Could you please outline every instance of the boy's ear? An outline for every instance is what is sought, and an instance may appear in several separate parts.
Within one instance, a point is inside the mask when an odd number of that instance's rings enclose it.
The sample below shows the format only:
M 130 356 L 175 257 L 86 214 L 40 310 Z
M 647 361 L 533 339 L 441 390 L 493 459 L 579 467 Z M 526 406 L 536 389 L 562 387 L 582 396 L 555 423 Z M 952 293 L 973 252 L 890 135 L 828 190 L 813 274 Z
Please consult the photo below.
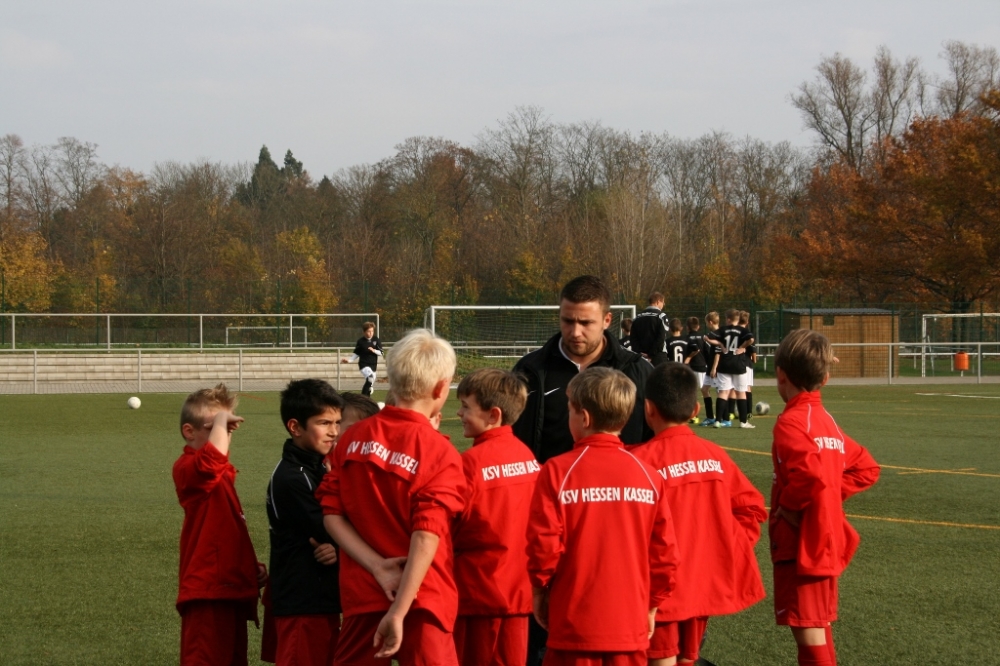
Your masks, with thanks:
M 579 410 L 582 415 L 583 425 L 584 428 L 589 430 L 592 426 L 593 420 L 589 412 L 585 409 L 582 408 Z
M 444 396 L 446 396 L 450 390 L 450 380 L 446 379 L 442 379 L 435 384 L 432 391 L 432 399 L 437 400 Z
M 828 371 L 824 376 L 823 380 L 820 386 L 820 388 L 824 387 L 827 383 L 830 377 L 830 375 Z
M 301 435 L 303 429 L 301 425 L 297 419 L 291 418 L 285 425 L 288 432 L 294 437 Z
M 194 426 L 189 423 L 183 423 L 181 429 L 182 437 L 186 440 L 192 440 L 194 437 Z
M 644 399 L 644 416 L 647 423 L 649 423 L 655 418 L 659 416 L 658 411 L 652 401 L 648 399 Z
M 503 420 L 503 415 L 502 411 L 499 406 L 495 406 L 489 409 L 489 420 L 490 424 L 502 425 Z

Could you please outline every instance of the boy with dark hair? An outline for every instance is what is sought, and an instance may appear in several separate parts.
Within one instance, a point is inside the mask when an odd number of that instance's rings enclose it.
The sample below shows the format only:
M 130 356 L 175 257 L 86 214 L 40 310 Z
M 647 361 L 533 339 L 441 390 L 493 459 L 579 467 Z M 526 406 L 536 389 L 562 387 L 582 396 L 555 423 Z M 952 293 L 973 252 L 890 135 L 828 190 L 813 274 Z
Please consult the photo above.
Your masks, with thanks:
M 670 363 L 656 367 L 646 383 L 645 417 L 656 434 L 649 442 L 631 449 L 636 456 L 658 470 L 665 481 L 665 493 L 674 521 L 680 560 L 676 590 L 658 607 L 656 627 L 648 655 L 651 666 L 668 666 L 696 662 L 709 616 L 739 612 L 763 599 L 765 595 L 754 547 L 760 536 L 760 524 L 766 520 L 764 498 L 726 453 L 717 445 L 696 436 L 685 424 L 699 413 L 697 376 L 686 365 Z
M 340 431 L 345 432 L 350 426 L 359 421 L 369 417 L 373 416 L 379 412 L 379 407 L 377 403 L 367 396 L 351 392 L 344 392 L 339 395 L 343 399 L 343 404 Z
M 747 347 L 754 342 L 753 336 L 744 328 L 739 325 L 739 310 L 731 309 L 726 312 L 726 327 L 713 333 L 709 337 L 718 347 L 711 373 L 716 379 L 718 391 L 717 410 L 715 427 L 731 427 L 729 397 L 734 393 L 741 428 L 755 428 L 747 421 L 746 382 L 746 369 L 745 360 L 739 357 L 744 355 Z
M 624 317 L 621 324 L 623 336 L 619 341 L 623 348 L 631 350 L 631 331 L 633 320 L 632 318 Z
M 458 412 L 464 436 L 474 438 L 473 446 L 461 455 L 468 488 L 465 509 L 456 521 L 454 529 L 454 571 L 459 594 L 459 615 L 454 634 L 459 661 L 464 666 L 523 665 L 528 645 L 528 618 L 532 608 L 531 586 L 527 576 L 526 531 L 531 497 L 540 467 L 531 451 L 513 435 L 511 425 L 521 413 L 527 398 L 526 386 L 513 373 L 497 369 L 479 369 L 462 378 L 457 391 L 461 406 Z
M 172 474 L 179 501 L 185 513 L 180 540 L 179 592 L 176 605 L 181 618 L 181 666 L 245 666 L 247 662 L 247 621 L 257 621 L 257 594 L 267 577 L 266 568 L 257 560 L 234 484 L 237 471 L 229 461 L 231 434 L 244 419 L 233 413 L 238 401 L 222 383 L 211 389 L 203 389 L 189 395 L 182 406 L 180 429 L 185 442 L 183 453 L 173 466 Z
M 616 434 L 627 421 L 635 399 L 635 386 L 623 373 L 607 368 L 590 368 L 573 379 L 569 386 L 569 424 L 575 440 L 575 449 L 548 461 L 541 471 L 532 500 L 528 530 L 528 572 L 533 588 L 534 617 L 550 633 L 543 664 L 581 666 L 587 664 L 644 665 L 656 609 L 674 589 L 677 558 L 671 515 L 664 496 L 664 481 L 654 469 L 626 450 Z
M 352 358 L 343 360 L 349 363 L 355 356 L 358 363 L 359 370 L 366 379 L 361 391 L 363 396 L 371 396 L 376 375 L 378 360 L 384 353 L 380 340 L 375 334 L 375 324 L 371 322 L 364 322 L 362 326 L 363 330 L 363 335 L 356 343 Z
M 322 509 L 314 494 L 325 474 L 324 459 L 337 441 L 343 401 L 331 385 L 320 379 L 292 380 L 280 394 L 280 414 L 289 438 L 284 442 L 281 459 L 273 470 L 267 489 L 266 506 L 270 530 L 271 602 L 277 635 L 276 660 L 277 665 L 306 665 L 327 666 L 332 663 L 340 630 L 340 611 L 337 556 L 332 540 L 324 528 Z
M 775 616 L 777 624 L 789 626 L 798 646 L 798 663 L 802 666 L 834 666 L 836 662 L 831 623 L 837 619 L 838 578 L 850 561 L 861 540 L 843 513 L 843 500 L 874 485 L 881 470 L 867 450 L 845 434 L 822 405 L 820 390 L 827 382 L 833 353 L 830 343 L 821 333 L 799 328 L 788 333 L 774 354 L 778 393 L 787 405 L 774 426 L 772 452 L 774 470 L 769 521 L 769 532 L 774 573 Z
M 664 303 L 664 295 L 659 292 L 652 292 L 648 298 L 648 307 L 637 314 L 632 326 L 631 340 L 632 344 L 632 350 L 643 355 L 655 366 L 668 360 L 665 346 L 669 325 L 667 316 L 662 310 Z
M 712 371 L 716 363 L 716 357 L 722 346 L 715 342 L 715 336 L 719 326 L 719 316 L 717 312 L 713 311 L 706 314 L 705 318 L 706 326 L 706 334 L 701 336 L 702 351 L 706 367 L 706 373 L 702 380 L 701 391 L 706 409 L 706 419 L 700 424 L 704 427 L 714 426 L 719 421 L 727 420 L 729 412 L 715 414 L 710 390 L 715 387 L 718 397 L 718 391 L 716 379 Z
M 458 594 L 453 575 L 451 523 L 464 506 L 465 482 L 460 455 L 446 438 L 430 425 L 447 400 L 456 365 L 455 352 L 448 343 L 424 328 L 409 332 L 394 347 L 386 366 L 395 404 L 354 424 L 345 432 L 332 454 L 333 465 L 316 494 L 323 508 L 325 527 L 341 548 L 341 589 L 344 617 L 335 659 L 338 665 L 372 665 L 392 656 L 401 664 L 456 666 L 457 660 L 452 632 L 458 609 Z

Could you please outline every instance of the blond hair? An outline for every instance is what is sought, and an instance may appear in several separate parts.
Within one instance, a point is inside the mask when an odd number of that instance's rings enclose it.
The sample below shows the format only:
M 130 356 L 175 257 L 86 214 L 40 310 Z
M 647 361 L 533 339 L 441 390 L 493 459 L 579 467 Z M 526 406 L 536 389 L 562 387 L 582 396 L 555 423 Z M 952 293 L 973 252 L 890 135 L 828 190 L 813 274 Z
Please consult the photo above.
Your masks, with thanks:
M 501 411 L 502 416 L 501 425 L 512 425 L 523 411 L 527 400 L 527 386 L 514 373 L 494 368 L 484 368 L 475 371 L 463 378 L 458 386 L 457 393 L 459 397 L 474 397 L 480 408 L 487 412 L 497 406 Z
M 443 380 L 449 381 L 453 378 L 457 363 L 455 351 L 450 344 L 427 329 L 413 329 L 394 345 L 387 358 L 387 372 L 392 392 L 396 400 L 404 402 L 430 397 L 435 384 Z
M 718 325 L 719 321 L 719 315 L 717 311 L 712 311 L 707 313 L 705 317 L 706 325 L 714 324 Z
M 204 424 L 206 412 L 224 409 L 231 412 L 235 410 L 238 403 L 238 396 L 230 391 L 223 382 L 212 388 L 202 389 L 188 395 L 182 407 L 180 419 L 180 425 L 188 424 L 199 427 Z
M 574 377 L 567 386 L 567 394 L 570 404 L 577 410 L 586 410 L 592 419 L 591 429 L 601 432 L 619 432 L 628 421 L 635 407 L 636 385 L 621 371 L 603 367 L 591 367 Z
M 748 311 L 742 311 L 742 309 L 739 313 L 739 326 L 745 326 L 749 324 L 749 320 L 750 314 Z
M 780 343 L 775 353 L 775 366 L 781 369 L 793 385 L 805 391 L 816 391 L 823 385 L 834 357 L 832 346 L 827 338 L 820 333 L 807 329 L 797 329 L 790 332 Z

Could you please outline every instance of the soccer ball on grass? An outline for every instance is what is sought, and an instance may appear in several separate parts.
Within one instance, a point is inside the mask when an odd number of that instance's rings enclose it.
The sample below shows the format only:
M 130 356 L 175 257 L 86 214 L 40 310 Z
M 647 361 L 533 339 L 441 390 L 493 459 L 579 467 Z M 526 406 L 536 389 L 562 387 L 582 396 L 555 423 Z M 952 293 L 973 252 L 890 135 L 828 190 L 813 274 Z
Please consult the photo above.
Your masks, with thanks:
M 129 408 L 134 409 L 139 409 L 141 405 L 141 400 L 137 397 L 133 396 L 128 399 L 127 403 Z
M 760 401 L 755 404 L 753 410 L 755 415 L 761 416 L 769 414 L 770 408 L 767 402 Z

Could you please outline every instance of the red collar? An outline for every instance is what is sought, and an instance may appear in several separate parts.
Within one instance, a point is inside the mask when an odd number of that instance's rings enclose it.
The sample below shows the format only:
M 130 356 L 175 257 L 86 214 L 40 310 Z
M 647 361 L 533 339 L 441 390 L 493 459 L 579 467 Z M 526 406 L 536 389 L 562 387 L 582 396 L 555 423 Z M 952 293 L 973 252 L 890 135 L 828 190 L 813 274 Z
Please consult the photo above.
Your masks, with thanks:
M 623 444 L 618 435 L 603 433 L 598 433 L 582 438 L 574 443 L 574 449 L 587 446 L 623 448 Z
M 668 439 L 676 437 L 694 435 L 694 433 L 687 424 L 680 424 L 678 425 L 669 427 L 654 436 L 651 441 L 654 440 L 659 440 Z
M 387 418 L 409 421 L 429 425 L 429 419 L 424 415 L 416 411 L 408 409 L 404 409 L 390 405 L 386 405 L 379 413 L 385 414 Z
M 799 393 L 786 403 L 785 410 L 787 410 L 804 403 L 819 404 L 821 403 L 821 393 L 818 391 L 804 391 Z
M 507 425 L 489 429 L 481 433 L 481 434 L 474 438 L 473 446 L 478 446 L 486 442 L 501 436 L 513 436 L 512 427 L 513 426 Z

